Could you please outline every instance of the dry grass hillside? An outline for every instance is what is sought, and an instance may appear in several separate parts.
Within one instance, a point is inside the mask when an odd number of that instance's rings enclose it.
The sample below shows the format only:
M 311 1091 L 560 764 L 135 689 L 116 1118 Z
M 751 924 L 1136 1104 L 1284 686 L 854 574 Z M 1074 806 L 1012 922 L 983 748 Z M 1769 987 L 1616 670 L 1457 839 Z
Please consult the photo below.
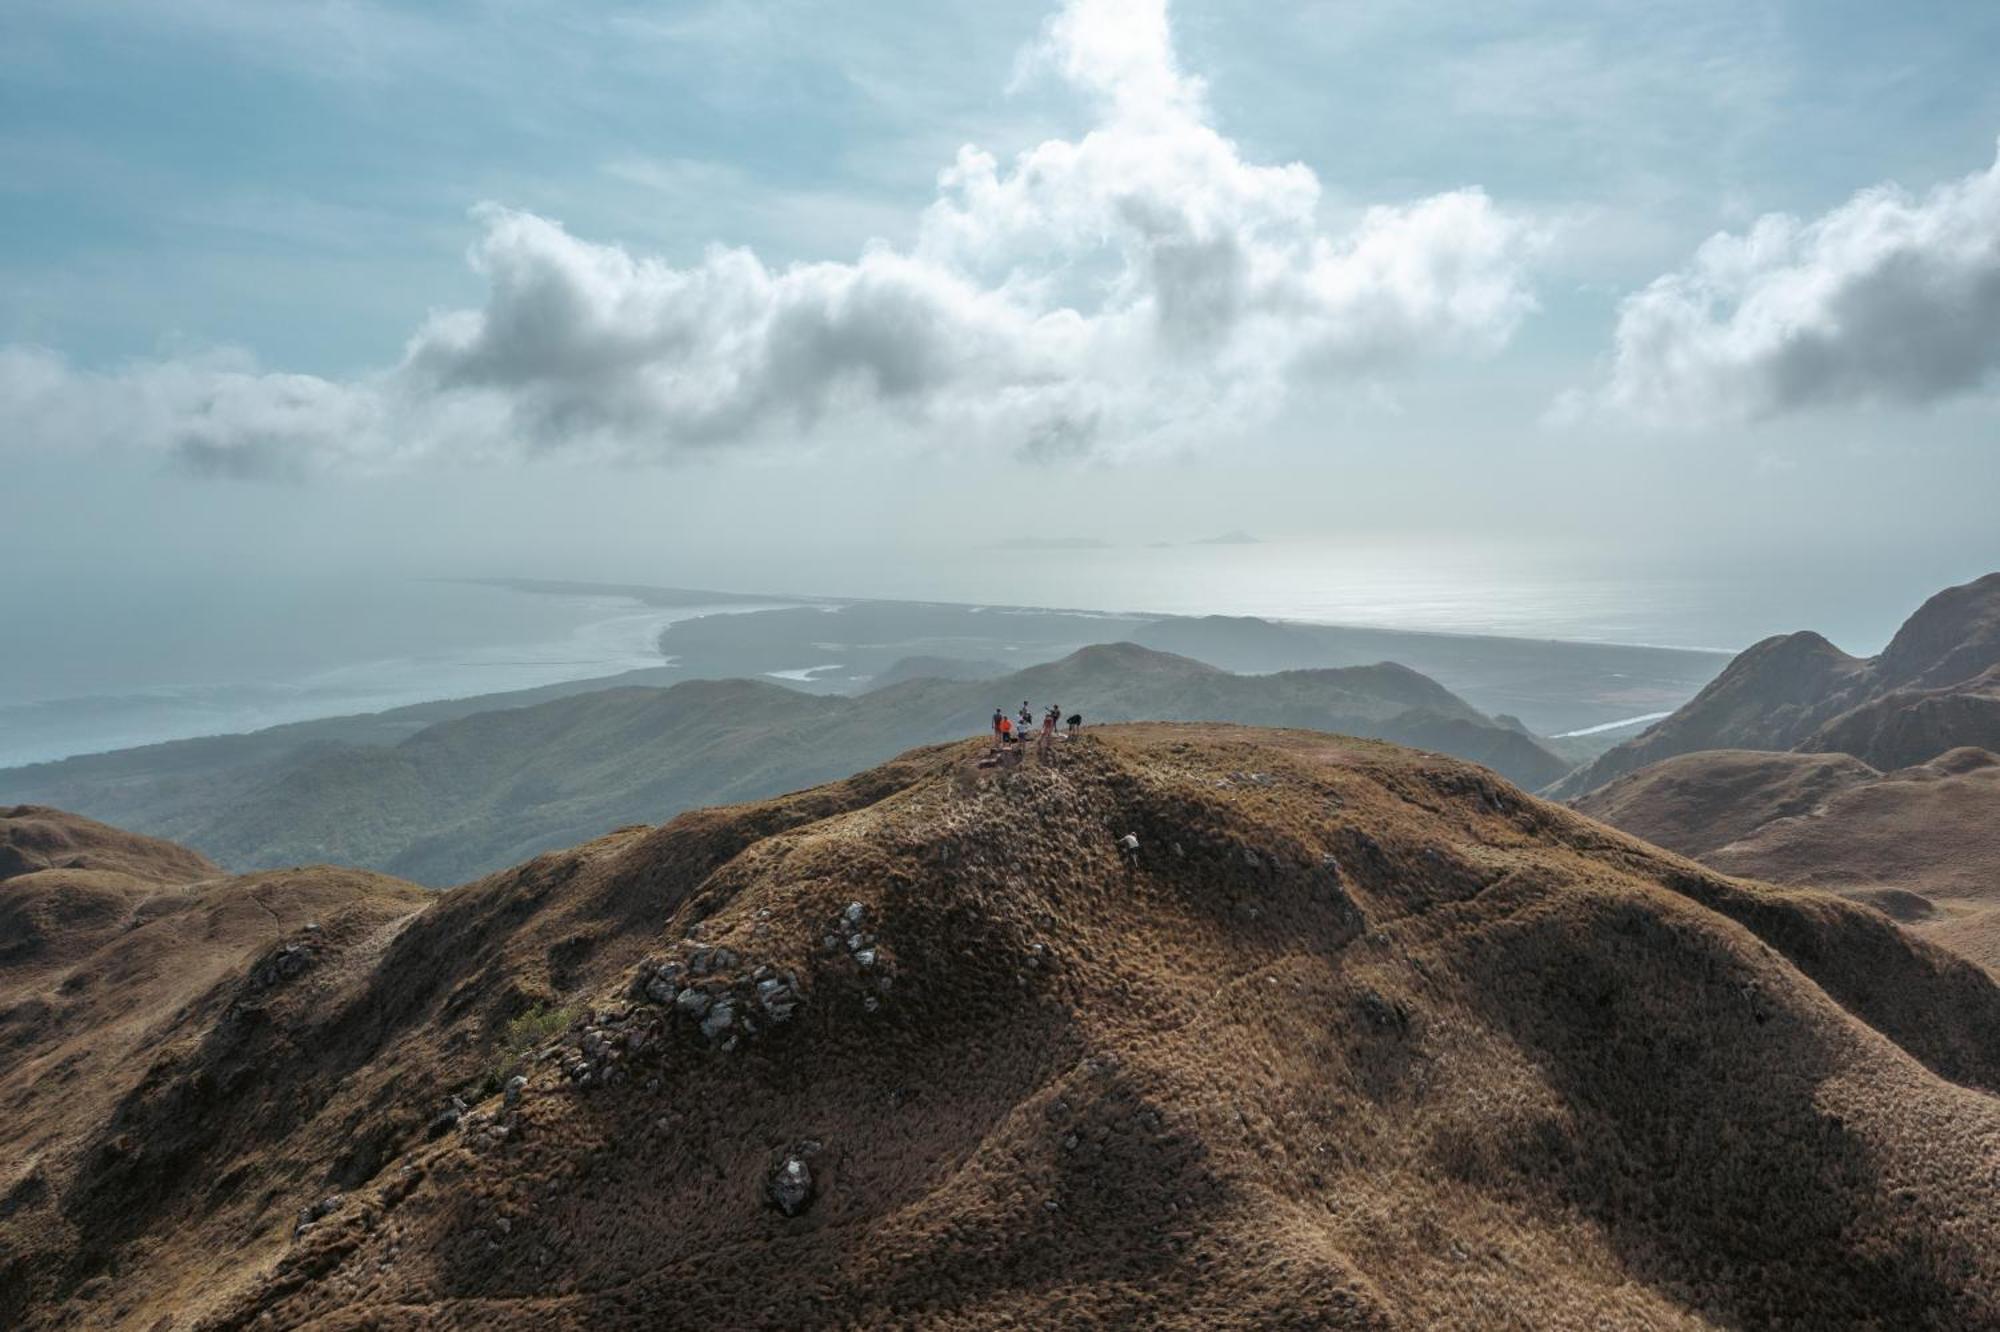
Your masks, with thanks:
M 84 817 L 44 806 L 21 805 L 0 808 L 0 880 L 55 869 L 111 875 L 143 883 L 183 882 L 221 872 L 207 858 L 171 842 L 135 834 Z
M 28 1328 L 1168 1327 L 1965 1328 L 2000 1326 L 2000 993 L 1990 976 L 1854 902 L 1730 879 L 1526 795 L 1469 763 L 1320 733 L 1152 723 L 1112 729 L 992 767 L 980 743 L 925 749 L 830 787 L 625 830 L 440 895 L 422 911 L 392 882 L 313 871 L 184 889 L 206 904 L 180 928 L 202 965 L 174 965 L 122 1004 L 11 1043 L 0 1201 L 0 1324 Z M 104 1003 L 148 954 L 141 925 L 7 1002 Z M 202 922 L 269 912 L 255 932 Z M 288 942 L 312 949 L 307 964 L 279 965 Z M 131 1037 L 89 1037 L 122 1013 Z
M 1933 939 L 2000 969 L 2000 757 L 1969 746 L 1907 768 L 1883 774 L 1846 755 L 1712 752 L 1682 756 L 1632 773 L 1577 803 L 1583 812 L 1728 873 L 1837 892 L 1872 902 Z
M 1807 814 L 1838 791 L 1879 779 L 1879 771 L 1848 755 L 1734 750 L 1710 750 L 1668 759 L 1619 778 L 1575 802 L 1580 811 L 1674 852 L 1697 858 L 1748 835 L 1773 820 Z
M 130 1249 L 139 1232 L 114 1207 L 99 1216 L 73 1210 L 69 1190 L 99 1171 L 123 1172 L 143 1190 L 165 1184 L 151 1173 L 159 1141 L 123 1133 L 120 1120 L 157 1062 L 184 1054 L 194 1026 L 244 1018 L 214 1007 L 219 993 L 252 993 L 289 982 L 354 936 L 374 932 L 430 900 L 416 888 L 361 872 L 319 869 L 228 878 L 206 859 L 182 848 L 42 806 L 0 809 L 0 851 L 12 872 L 0 874 L 0 1325 L 17 1326 L 36 1284 L 35 1267 L 52 1262 L 73 1272 Z M 92 1299 L 115 1285 L 116 1264 L 74 1284 L 66 1306 L 43 1311 L 56 1326 L 90 1326 Z M 214 1093 L 233 1094 L 256 1079 L 255 1068 L 214 1070 Z M 168 1249 L 176 1266 L 194 1257 L 167 1236 L 150 1236 L 143 1243 Z M 224 1193 L 227 1179 L 203 1184 Z

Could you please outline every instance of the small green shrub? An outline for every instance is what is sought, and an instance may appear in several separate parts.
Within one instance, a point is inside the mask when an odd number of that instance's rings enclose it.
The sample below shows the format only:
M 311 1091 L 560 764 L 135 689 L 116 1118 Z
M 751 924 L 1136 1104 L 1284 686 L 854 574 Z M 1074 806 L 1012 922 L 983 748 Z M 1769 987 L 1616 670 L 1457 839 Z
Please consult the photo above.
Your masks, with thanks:
M 498 1051 L 484 1081 L 486 1092 L 501 1090 L 510 1078 L 517 1074 L 536 1051 L 566 1031 L 576 1015 L 576 1010 L 569 1006 L 552 1008 L 536 1003 L 508 1021 L 504 1029 Z

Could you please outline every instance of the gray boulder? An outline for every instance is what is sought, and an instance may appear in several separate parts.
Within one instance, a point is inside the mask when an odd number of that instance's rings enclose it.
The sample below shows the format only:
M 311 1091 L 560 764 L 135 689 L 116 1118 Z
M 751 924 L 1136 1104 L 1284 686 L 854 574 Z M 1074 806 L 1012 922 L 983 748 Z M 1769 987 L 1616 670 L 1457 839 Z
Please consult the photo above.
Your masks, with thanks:
M 796 1216 L 810 1206 L 814 1198 L 816 1186 L 812 1173 L 802 1157 L 793 1152 L 773 1171 L 767 1186 L 769 1196 L 773 1204 L 787 1217 Z

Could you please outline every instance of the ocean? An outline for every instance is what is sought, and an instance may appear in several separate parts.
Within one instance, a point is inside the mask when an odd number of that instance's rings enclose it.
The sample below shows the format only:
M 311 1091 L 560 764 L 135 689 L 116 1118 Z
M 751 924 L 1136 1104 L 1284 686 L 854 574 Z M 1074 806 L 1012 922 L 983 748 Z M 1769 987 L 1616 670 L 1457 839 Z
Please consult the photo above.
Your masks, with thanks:
M 1983 551 L 1896 552 L 1893 558 L 1871 558 L 1858 548 L 1750 549 L 1709 537 L 1670 558 L 1595 544 L 1356 538 L 1193 543 L 1170 546 L 998 547 L 913 554 L 892 550 L 829 550 L 808 561 L 786 560 L 739 572 L 740 585 L 769 591 L 1135 612 L 1244 615 L 1358 626 L 1736 651 L 1772 634 L 1814 628 L 1853 654 L 1874 654 L 1923 600 L 1943 588 L 2000 568 L 2000 539 Z
M 274 579 L 249 572 L 195 582 L 138 574 L 97 585 L 24 582 L 0 590 L 0 621 L 10 632 L 0 659 L 0 767 L 167 740 L 602 676 L 662 664 L 654 642 L 675 619 L 745 606 L 648 607 L 624 596 L 531 594 L 497 586 L 408 578 Z M 957 550 L 926 553 L 846 551 L 806 560 L 771 555 L 733 564 L 724 592 L 875 597 L 1132 612 L 1241 615 L 1418 630 L 1736 650 L 1770 634 L 1814 627 L 1851 652 L 1874 653 L 1926 595 L 1986 570 L 1902 561 L 1894 566 L 1690 558 L 1675 566 L 1613 560 L 1602 553 L 1446 544 L 1303 541 L 1118 548 Z M 623 581 L 674 586 L 720 583 L 712 568 L 628 570 Z
M 194 588 L 136 578 L 80 596 L 5 609 L 12 645 L 0 655 L 0 767 L 78 754 L 603 676 L 663 664 L 655 643 L 662 628 L 676 620 L 744 605 L 656 608 L 619 596 L 552 596 L 470 583 L 405 579 L 268 582 L 249 578 Z

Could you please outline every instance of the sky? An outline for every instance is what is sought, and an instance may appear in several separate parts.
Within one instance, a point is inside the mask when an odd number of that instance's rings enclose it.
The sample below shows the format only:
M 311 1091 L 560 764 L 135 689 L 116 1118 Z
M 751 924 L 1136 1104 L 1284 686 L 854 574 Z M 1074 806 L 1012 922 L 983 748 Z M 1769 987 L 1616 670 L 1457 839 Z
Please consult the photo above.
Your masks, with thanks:
M 2000 7 L 1978 0 L 1887 6 L 1844 0 L 1228 5 L 1203 1 L 624 4 L 514 0 L 12 0 L 0 14 L 0 466 L 9 479 L 0 557 L 44 588 L 337 573 L 552 576 L 758 587 L 778 578 L 951 593 L 950 568 L 1020 540 L 1088 540 L 1135 548 L 1241 530 L 1265 540 L 1555 550 L 1576 561 L 1889 586 L 1888 601 L 2000 566 Z

